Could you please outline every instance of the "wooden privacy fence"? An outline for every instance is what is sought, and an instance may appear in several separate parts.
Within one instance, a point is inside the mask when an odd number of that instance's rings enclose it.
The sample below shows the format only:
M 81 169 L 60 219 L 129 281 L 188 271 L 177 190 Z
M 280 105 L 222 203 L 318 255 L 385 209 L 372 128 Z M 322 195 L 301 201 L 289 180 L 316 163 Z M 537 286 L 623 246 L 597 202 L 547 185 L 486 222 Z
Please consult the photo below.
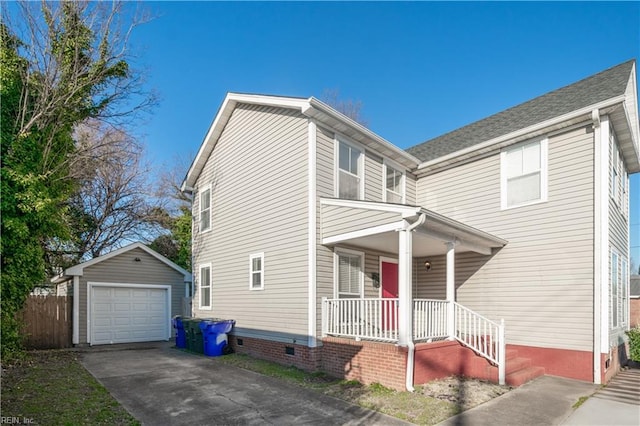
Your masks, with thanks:
M 35 296 L 33 295 L 28 297 L 24 307 L 19 316 L 23 323 L 22 333 L 25 338 L 24 343 L 27 349 L 43 349 L 66 348 L 72 346 L 72 309 L 73 305 L 71 296 Z

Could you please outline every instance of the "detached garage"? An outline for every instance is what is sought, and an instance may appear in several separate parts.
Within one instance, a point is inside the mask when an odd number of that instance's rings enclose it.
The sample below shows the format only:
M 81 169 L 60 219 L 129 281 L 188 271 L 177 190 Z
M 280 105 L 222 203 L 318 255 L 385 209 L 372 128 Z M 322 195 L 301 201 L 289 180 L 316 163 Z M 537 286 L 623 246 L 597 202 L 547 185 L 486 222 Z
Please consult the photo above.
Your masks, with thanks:
M 69 268 L 54 281 L 71 289 L 73 296 L 73 343 L 77 345 L 96 345 L 166 340 L 172 337 L 171 317 L 175 315 L 189 315 L 189 298 L 191 294 L 191 274 L 168 259 L 140 243 L 134 243 L 105 255 Z

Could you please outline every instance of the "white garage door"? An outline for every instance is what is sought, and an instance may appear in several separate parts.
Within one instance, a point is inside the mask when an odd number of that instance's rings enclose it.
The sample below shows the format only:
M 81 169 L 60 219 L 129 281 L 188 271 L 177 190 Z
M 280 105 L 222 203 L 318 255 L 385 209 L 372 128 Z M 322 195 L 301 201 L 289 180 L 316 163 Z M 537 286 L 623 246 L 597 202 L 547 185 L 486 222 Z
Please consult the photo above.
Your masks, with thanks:
M 92 345 L 166 340 L 170 337 L 169 330 L 169 289 L 165 286 L 115 286 L 90 284 L 91 289 L 90 302 L 90 333 Z

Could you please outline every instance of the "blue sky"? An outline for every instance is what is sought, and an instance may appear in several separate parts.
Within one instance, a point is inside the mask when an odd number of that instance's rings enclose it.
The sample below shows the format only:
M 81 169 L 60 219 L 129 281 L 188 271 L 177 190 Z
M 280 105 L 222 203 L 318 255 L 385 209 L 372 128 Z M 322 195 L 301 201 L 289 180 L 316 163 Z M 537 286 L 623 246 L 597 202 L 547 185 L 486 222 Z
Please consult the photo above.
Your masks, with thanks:
M 610 3 L 508 3 L 354 2 L 255 3 L 239 2 L 148 2 L 143 4 L 156 18 L 135 30 L 131 43 L 150 86 L 159 91 L 162 101 L 142 130 L 148 152 L 157 170 L 171 165 L 179 157 L 192 160 L 225 94 L 230 91 L 320 98 L 326 89 L 338 90 L 342 98 L 362 101 L 362 114 L 372 130 L 403 149 L 631 59 L 640 59 L 640 2 Z M 632 257 L 640 264 L 640 174 L 632 177 Z

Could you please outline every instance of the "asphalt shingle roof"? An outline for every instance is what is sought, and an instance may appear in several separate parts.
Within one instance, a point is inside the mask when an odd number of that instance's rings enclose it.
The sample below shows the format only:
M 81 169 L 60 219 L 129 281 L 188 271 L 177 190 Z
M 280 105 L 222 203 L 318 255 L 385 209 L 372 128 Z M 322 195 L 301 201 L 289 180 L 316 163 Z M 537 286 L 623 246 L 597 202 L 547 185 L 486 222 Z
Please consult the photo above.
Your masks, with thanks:
M 634 62 L 630 60 L 589 77 L 493 115 L 407 149 L 408 152 L 423 161 L 428 161 L 472 146 L 489 140 L 536 124 L 544 121 L 603 101 L 624 94 Z

